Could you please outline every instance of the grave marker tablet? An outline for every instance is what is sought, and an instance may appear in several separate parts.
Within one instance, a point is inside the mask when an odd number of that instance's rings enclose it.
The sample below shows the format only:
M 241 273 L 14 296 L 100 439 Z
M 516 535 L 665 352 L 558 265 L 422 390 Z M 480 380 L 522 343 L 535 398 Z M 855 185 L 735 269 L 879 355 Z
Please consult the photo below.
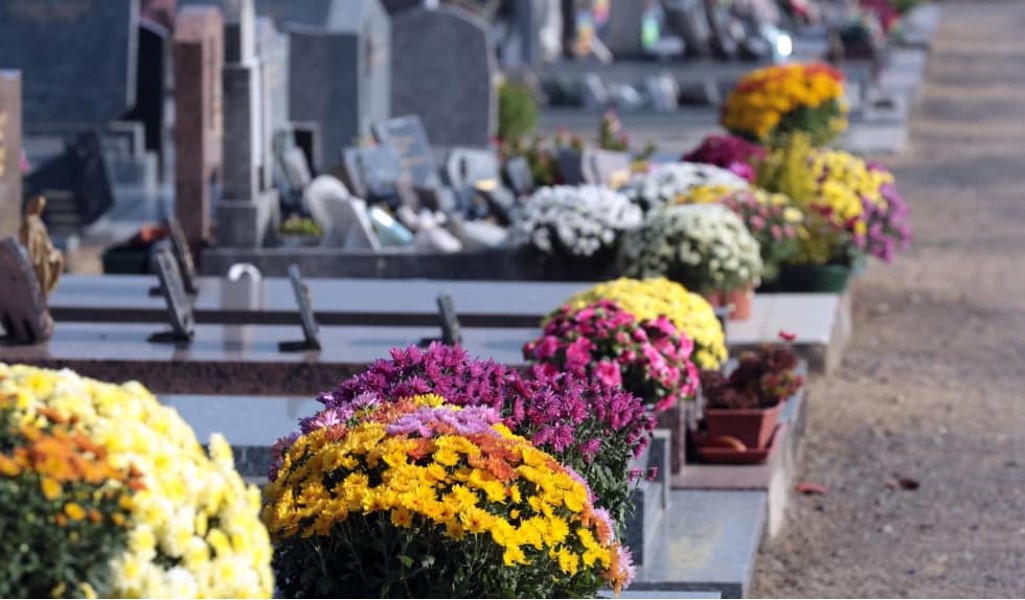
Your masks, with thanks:
M 190 343 L 194 336 L 195 321 L 192 307 L 177 262 L 171 250 L 166 244 L 162 244 L 153 257 L 154 268 L 160 281 L 160 286 L 166 303 L 171 330 L 153 334 L 147 340 L 156 343 Z
M 299 341 L 285 341 L 279 343 L 279 351 L 284 352 L 292 352 L 313 350 L 320 351 L 321 347 L 319 335 L 319 327 L 314 315 L 308 286 L 303 282 L 301 272 L 298 265 L 292 265 L 288 270 L 288 275 L 298 308 L 305 340 Z

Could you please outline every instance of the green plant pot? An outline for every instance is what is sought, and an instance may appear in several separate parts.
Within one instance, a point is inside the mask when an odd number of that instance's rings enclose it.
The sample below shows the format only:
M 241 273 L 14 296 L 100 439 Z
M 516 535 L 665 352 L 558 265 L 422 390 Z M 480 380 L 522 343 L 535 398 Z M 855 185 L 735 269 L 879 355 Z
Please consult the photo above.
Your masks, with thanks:
M 782 265 L 778 276 L 774 281 L 765 283 L 758 288 L 757 292 L 822 293 L 839 293 L 844 291 L 848 286 L 852 271 L 851 267 L 844 265 Z

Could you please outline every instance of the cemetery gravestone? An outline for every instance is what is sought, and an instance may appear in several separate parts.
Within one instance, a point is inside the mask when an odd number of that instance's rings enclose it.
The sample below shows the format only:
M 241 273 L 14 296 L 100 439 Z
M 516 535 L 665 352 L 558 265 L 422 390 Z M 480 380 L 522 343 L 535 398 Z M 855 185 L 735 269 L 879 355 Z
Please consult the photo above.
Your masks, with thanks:
M 26 123 L 102 124 L 117 119 L 135 104 L 136 55 L 138 40 L 138 0 L 4 0 L 0 5 L 0 68 L 20 69 L 23 73 L 24 119 Z
M 639 58 L 645 54 L 642 33 L 645 12 L 650 4 L 649 0 L 618 0 L 611 3 L 605 42 L 608 49 L 616 59 L 622 59 Z
M 486 21 L 459 8 L 443 6 L 436 9 L 417 8 L 392 15 L 392 115 L 419 115 L 432 142 L 441 146 L 459 146 L 486 147 L 497 130 L 497 96 L 495 82 L 497 63 L 491 27 Z
M 144 145 L 146 150 L 156 153 L 158 160 L 159 177 L 163 178 L 167 153 L 165 147 L 165 113 L 166 87 L 170 65 L 170 32 L 162 25 L 143 19 L 138 24 L 138 52 L 136 76 L 135 104 L 131 111 L 123 117 L 124 120 L 141 122 L 144 127 Z
M 49 313 L 41 285 L 24 249 L 12 236 L 0 240 L 0 288 L 3 292 L 0 296 L 0 325 L 4 329 L 5 341 L 15 343 L 35 343 L 49 339 L 53 331 L 53 321 Z
M 374 124 L 374 135 L 380 144 L 389 146 L 397 152 L 404 172 L 408 175 L 413 185 L 422 188 L 435 187 L 440 184 L 437 167 L 424 125 L 419 116 L 410 115 L 379 122 Z
M 280 217 L 279 199 L 275 191 L 267 188 L 263 170 L 270 168 L 269 143 L 263 132 L 266 117 L 263 108 L 265 101 L 261 65 L 255 51 L 255 11 L 251 0 L 231 0 L 225 4 L 225 64 L 223 70 L 224 102 L 224 153 L 223 168 L 224 194 L 217 207 L 217 242 L 219 246 L 254 249 L 263 247 L 267 236 L 276 234 Z
M 377 0 L 351 0 L 334 3 L 327 30 L 323 26 L 295 25 L 289 28 L 291 48 L 290 67 L 290 108 L 292 120 L 317 123 L 321 134 L 317 154 L 324 159 L 337 157 L 341 150 L 369 136 L 371 123 L 388 118 L 391 114 L 392 60 L 391 56 L 392 34 L 388 16 Z M 323 171 L 331 169 L 334 165 L 314 162 L 315 170 Z
M 22 196 L 21 149 L 22 136 L 21 121 L 22 113 L 21 74 L 16 71 L 0 71 L 0 236 L 14 235 L 18 230 L 21 219 Z
M 519 196 L 525 196 L 533 193 L 535 189 L 535 184 L 529 163 L 525 157 L 516 157 L 506 162 L 505 169 L 506 178 L 513 192 Z
M 221 71 L 223 63 L 223 20 L 219 10 L 212 7 L 186 7 L 177 17 L 173 48 L 175 67 L 175 215 L 182 226 L 187 240 L 194 248 L 201 248 L 210 238 L 210 212 L 213 190 L 219 182 L 223 155 L 222 92 Z
M 415 204 L 414 200 L 402 200 L 403 192 L 400 185 L 405 177 L 399 155 L 391 146 L 374 146 L 372 147 L 354 147 L 345 149 L 342 154 L 342 174 L 346 183 L 356 196 L 372 200 L 381 200 L 394 207 L 403 204 Z
M 290 130 L 289 117 L 289 88 L 288 84 L 289 50 L 288 36 L 278 31 L 271 19 L 261 16 L 257 21 L 257 47 L 262 67 L 263 96 L 265 100 L 263 108 L 264 154 L 266 161 L 263 172 L 264 179 L 263 184 L 264 188 L 270 188 L 274 183 L 274 165 L 272 159 L 274 155 L 274 139 L 278 133 Z
M 584 178 L 586 183 L 594 185 L 605 185 L 615 188 L 622 186 L 631 176 L 631 159 L 628 153 L 596 149 L 585 149 L 582 156 Z

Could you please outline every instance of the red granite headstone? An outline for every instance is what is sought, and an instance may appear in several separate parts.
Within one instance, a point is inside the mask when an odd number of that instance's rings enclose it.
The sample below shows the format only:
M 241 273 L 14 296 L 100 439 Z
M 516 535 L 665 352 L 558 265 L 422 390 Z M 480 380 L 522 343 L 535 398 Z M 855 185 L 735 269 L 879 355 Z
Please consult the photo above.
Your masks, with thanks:
M 224 62 L 223 19 L 219 8 L 206 6 L 189 6 L 178 13 L 174 36 L 176 145 L 175 202 L 175 213 L 194 252 L 198 252 L 209 239 L 211 231 L 210 206 L 211 202 L 210 185 L 220 181 L 223 151 L 222 90 L 221 74 Z

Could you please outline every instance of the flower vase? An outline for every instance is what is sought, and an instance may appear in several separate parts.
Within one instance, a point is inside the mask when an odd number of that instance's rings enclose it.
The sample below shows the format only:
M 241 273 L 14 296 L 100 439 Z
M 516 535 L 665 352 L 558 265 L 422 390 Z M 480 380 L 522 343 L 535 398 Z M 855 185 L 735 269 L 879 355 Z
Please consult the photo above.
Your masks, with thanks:
M 736 438 L 750 449 L 762 449 L 766 447 L 776 427 L 784 403 L 780 403 L 773 407 L 764 409 L 706 409 L 704 416 L 709 436 L 714 438 L 722 436 Z

